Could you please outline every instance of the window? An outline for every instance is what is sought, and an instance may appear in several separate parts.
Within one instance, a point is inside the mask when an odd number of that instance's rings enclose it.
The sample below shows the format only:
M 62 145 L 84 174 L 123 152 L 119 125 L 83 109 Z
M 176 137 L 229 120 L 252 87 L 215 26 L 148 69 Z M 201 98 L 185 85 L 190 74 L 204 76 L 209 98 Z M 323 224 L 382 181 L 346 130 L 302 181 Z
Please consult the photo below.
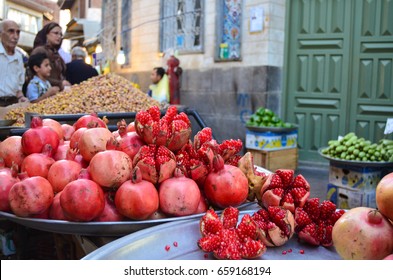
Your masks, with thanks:
M 216 60 L 223 61 L 241 60 L 241 45 L 242 13 L 242 0 L 218 0 L 217 3 L 217 19 L 216 17 L 217 25 Z
M 129 65 L 130 63 L 131 41 L 131 9 L 132 1 L 126 0 L 122 0 L 121 11 L 121 31 L 120 29 L 121 35 L 121 47 L 123 50 L 126 58 L 125 65 Z
M 21 29 L 23 31 L 30 33 L 36 34 L 41 27 L 40 24 L 39 18 L 35 16 L 28 14 L 12 8 L 9 8 L 8 12 L 7 13 L 7 18 L 13 19 L 15 21 L 19 23 L 20 23 Z
M 203 45 L 203 32 L 202 28 L 204 13 L 203 14 L 204 0 L 166 0 L 161 2 L 161 35 L 160 50 L 164 52 L 171 49 L 180 51 L 181 52 L 201 52 Z

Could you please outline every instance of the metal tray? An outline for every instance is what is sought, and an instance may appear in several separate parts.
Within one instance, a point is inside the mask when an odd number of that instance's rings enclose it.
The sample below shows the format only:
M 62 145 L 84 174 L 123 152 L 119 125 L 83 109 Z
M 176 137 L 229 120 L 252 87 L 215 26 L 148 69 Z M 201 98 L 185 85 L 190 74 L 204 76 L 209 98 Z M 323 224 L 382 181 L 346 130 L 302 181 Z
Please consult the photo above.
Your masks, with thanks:
M 292 124 L 293 126 L 288 128 L 280 127 L 262 127 L 250 126 L 246 126 L 247 129 L 251 131 L 258 132 L 274 132 L 278 133 L 283 132 L 290 132 L 298 129 L 298 125 L 294 124 Z
M 192 220 L 163 224 L 128 235 L 111 242 L 86 255 L 82 260 L 157 260 L 161 259 L 194 260 L 199 260 L 214 259 L 212 253 L 207 254 L 198 248 L 197 242 L 201 236 L 199 229 L 199 219 L 197 220 Z M 299 242 L 296 236 L 293 236 L 287 243 L 280 247 L 268 247 L 266 252 L 258 259 L 265 260 L 336 260 L 341 259 L 333 247 L 326 248 L 321 246 L 313 246 Z M 240 218 L 246 213 L 252 214 L 256 210 L 250 210 L 241 212 Z M 291 248 L 292 252 L 284 254 L 282 252 Z M 300 254 L 300 250 L 304 250 L 304 254 Z M 165 250 L 168 245 L 170 250 Z
M 319 148 L 318 151 L 319 155 L 328 160 L 339 163 L 356 166 L 363 167 L 393 167 L 393 162 L 389 162 L 381 161 L 383 162 L 371 161 L 362 161 L 348 160 L 344 160 L 330 157 L 322 153 L 322 149 L 323 150 L 329 147 L 321 147 L 323 148 Z
M 60 220 L 56 220 L 32 218 L 22 218 L 10 213 L 0 211 L 0 216 L 21 225 L 35 229 L 50 232 L 65 234 L 72 234 L 90 236 L 123 236 L 137 231 L 155 226 L 161 224 L 171 222 L 195 219 L 199 218 L 205 214 L 203 213 L 180 217 L 173 217 L 153 220 L 133 221 L 105 222 L 73 222 Z M 238 207 L 240 209 L 246 209 L 250 207 L 255 207 L 256 203 L 254 202 L 247 202 Z

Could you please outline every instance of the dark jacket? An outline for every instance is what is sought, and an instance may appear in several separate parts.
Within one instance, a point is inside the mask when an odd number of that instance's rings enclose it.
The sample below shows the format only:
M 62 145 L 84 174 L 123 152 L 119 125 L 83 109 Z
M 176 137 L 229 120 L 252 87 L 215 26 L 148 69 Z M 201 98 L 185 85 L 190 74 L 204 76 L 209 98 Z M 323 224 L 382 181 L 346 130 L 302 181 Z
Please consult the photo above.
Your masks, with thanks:
M 72 85 L 81 83 L 81 82 L 98 75 L 98 74 L 97 70 L 90 65 L 85 63 L 84 60 L 80 59 L 76 59 L 66 64 L 66 80 L 70 82 Z

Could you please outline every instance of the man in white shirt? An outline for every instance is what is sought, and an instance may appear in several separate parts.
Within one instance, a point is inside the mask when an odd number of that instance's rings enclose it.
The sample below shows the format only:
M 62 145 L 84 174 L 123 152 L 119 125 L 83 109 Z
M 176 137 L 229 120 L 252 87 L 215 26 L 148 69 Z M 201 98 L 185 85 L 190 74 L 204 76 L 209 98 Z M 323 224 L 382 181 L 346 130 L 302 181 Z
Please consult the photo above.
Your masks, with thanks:
M 23 59 L 21 53 L 15 50 L 20 36 L 20 26 L 15 22 L 7 19 L 0 22 L 0 34 L 1 34 L 0 51 L 0 107 L 4 107 L 15 103 L 28 101 L 28 99 L 23 95 L 22 88 L 25 78 L 25 71 L 23 63 Z

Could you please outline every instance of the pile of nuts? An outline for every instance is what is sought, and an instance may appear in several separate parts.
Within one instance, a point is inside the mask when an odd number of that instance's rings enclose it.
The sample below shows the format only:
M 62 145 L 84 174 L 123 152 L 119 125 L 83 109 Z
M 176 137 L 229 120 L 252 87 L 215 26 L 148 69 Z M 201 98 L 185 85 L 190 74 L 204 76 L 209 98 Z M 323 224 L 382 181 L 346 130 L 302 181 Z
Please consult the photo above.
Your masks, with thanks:
M 12 109 L 5 115 L 4 119 L 17 119 L 15 126 L 24 126 L 25 120 L 24 116 L 25 112 L 36 113 L 41 115 L 62 114 L 97 113 L 102 112 L 137 112 L 141 110 L 145 110 L 155 105 L 160 107 L 159 103 L 137 88 L 128 80 L 118 75 L 111 73 L 94 77 L 77 85 L 71 86 L 69 90 L 63 91 L 51 97 L 45 99 L 38 103 L 33 103 L 26 107 Z

